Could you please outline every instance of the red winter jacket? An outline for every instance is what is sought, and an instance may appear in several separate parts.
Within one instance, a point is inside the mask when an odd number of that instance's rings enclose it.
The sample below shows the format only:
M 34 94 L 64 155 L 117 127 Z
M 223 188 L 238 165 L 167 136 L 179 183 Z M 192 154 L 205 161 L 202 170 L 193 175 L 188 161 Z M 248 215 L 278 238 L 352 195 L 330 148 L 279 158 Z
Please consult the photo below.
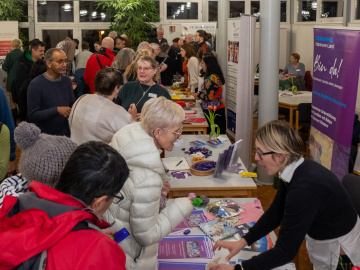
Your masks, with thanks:
M 86 83 L 90 89 L 90 94 L 94 94 L 95 91 L 94 84 L 96 74 L 101 68 L 98 62 L 97 57 L 98 57 L 101 64 L 103 68 L 106 66 L 111 67 L 113 61 L 116 56 L 111 50 L 102 47 L 99 52 L 98 54 L 94 54 L 88 59 L 84 74 L 84 79 Z M 106 53 L 109 57 L 102 55 L 102 54 Z
M 116 242 L 101 232 L 93 229 L 86 230 L 70 231 L 79 221 L 86 220 L 101 228 L 108 227 L 109 223 L 99 220 L 94 213 L 90 212 L 83 203 L 71 196 L 58 191 L 36 181 L 32 181 L 29 187 L 29 191 L 18 198 L 11 196 L 6 196 L 3 202 L 3 206 L 0 210 L 0 269 L 11 269 L 47 249 L 46 269 L 116 269 L 125 270 L 125 254 Z M 69 208 L 68 212 L 57 215 L 56 210 L 60 208 Z

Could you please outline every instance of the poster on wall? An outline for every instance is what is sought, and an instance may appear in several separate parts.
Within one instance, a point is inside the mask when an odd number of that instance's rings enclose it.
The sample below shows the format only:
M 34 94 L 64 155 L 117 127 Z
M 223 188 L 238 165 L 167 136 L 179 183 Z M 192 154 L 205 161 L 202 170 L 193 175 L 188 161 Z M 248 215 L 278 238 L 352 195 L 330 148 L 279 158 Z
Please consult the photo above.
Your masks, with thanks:
M 330 28 L 314 28 L 314 51 L 313 74 L 312 115 L 312 125 L 310 139 L 310 158 L 316 161 L 332 171 L 341 180 L 348 170 L 355 111 L 357 91 L 359 78 L 360 56 L 360 31 Z
M 226 83 L 227 95 L 226 99 L 227 113 L 227 133 L 237 141 L 243 139 L 243 145 L 240 152 L 240 156 L 246 167 L 251 166 L 252 133 L 253 117 L 253 95 L 254 67 L 253 63 L 254 55 L 255 33 L 256 17 L 242 14 L 242 17 L 234 19 L 228 19 L 227 24 L 227 77 Z
M 18 38 L 18 22 L 16 21 L 0 21 L 0 59 L 5 59 L 6 55 L 11 51 L 11 43 L 13 40 Z
M 182 23 L 181 26 L 181 34 L 183 37 L 187 34 L 191 34 L 195 37 L 196 32 L 199 30 L 203 30 L 206 32 L 211 34 L 212 36 L 213 37 L 207 41 L 211 44 L 213 50 L 216 50 L 216 31 L 217 23 L 215 22 L 212 23 Z

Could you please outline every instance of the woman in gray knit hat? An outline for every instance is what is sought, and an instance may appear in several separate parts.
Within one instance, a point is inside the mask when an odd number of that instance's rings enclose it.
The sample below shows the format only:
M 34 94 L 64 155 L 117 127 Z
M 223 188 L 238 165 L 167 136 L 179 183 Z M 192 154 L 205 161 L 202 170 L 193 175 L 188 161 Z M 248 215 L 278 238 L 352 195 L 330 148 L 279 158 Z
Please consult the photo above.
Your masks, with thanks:
M 14 135 L 17 145 L 22 151 L 19 166 L 20 174 L 5 179 L 0 185 L 0 208 L 1 206 L 5 195 L 19 196 L 22 193 L 27 191 L 28 184 L 33 180 L 40 182 L 54 188 L 58 181 L 61 173 L 68 159 L 77 146 L 76 143 L 67 137 L 63 136 L 57 136 L 42 134 L 40 130 L 36 125 L 22 121 L 14 131 Z

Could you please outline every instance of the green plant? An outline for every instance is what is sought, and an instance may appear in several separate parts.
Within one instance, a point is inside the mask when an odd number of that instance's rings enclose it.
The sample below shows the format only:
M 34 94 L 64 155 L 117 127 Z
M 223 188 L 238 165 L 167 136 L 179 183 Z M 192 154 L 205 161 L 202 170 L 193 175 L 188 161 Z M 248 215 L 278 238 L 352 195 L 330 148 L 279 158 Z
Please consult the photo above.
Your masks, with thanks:
M 220 133 L 220 129 L 218 125 L 216 124 L 215 123 L 215 118 L 216 116 L 220 116 L 219 114 L 215 114 L 217 108 L 215 105 L 214 107 L 208 106 L 209 115 L 204 112 L 204 114 L 208 120 L 210 125 L 211 131 L 210 135 L 211 134 L 213 134 L 215 137 L 215 133 L 217 138 L 218 137 Z
M 103 8 L 107 11 L 107 15 L 112 20 L 110 28 L 111 31 L 115 31 L 120 34 L 125 34 L 132 39 L 134 48 L 141 42 L 148 40 L 148 32 L 150 32 L 154 26 L 152 23 L 159 21 L 158 13 L 155 2 L 150 0 L 108 0 L 110 1 L 98 2 L 98 6 Z
M 25 5 L 25 1 L 23 0 L 0 0 L 0 21 L 20 21 L 24 18 L 28 19 L 28 17 L 24 14 L 23 7 Z M 27 39 L 21 32 L 19 27 L 19 37 L 22 41 L 23 43 L 28 40 Z

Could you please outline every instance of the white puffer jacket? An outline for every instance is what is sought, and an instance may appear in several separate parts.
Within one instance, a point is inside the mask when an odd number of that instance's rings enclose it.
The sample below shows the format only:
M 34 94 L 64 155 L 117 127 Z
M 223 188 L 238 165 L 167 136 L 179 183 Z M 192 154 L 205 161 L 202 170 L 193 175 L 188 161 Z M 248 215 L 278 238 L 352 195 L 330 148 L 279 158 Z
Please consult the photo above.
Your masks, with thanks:
M 158 243 L 166 236 L 181 222 L 192 212 L 192 204 L 188 198 L 177 198 L 159 213 L 160 200 L 163 181 L 169 180 L 165 172 L 160 157 L 159 151 L 155 145 L 152 137 L 147 134 L 142 128 L 140 123 L 134 123 L 124 127 L 115 134 L 110 144 L 114 148 L 125 158 L 130 170 L 130 175 L 120 193 L 126 198 L 118 204 L 112 204 L 108 211 L 105 213 L 104 218 L 110 222 L 113 222 L 115 217 L 115 223 L 111 228 L 117 231 L 125 227 L 129 232 L 132 235 L 120 244 L 126 255 L 126 269 L 130 270 L 137 269 L 148 269 L 150 270 L 157 269 L 157 261 Z

